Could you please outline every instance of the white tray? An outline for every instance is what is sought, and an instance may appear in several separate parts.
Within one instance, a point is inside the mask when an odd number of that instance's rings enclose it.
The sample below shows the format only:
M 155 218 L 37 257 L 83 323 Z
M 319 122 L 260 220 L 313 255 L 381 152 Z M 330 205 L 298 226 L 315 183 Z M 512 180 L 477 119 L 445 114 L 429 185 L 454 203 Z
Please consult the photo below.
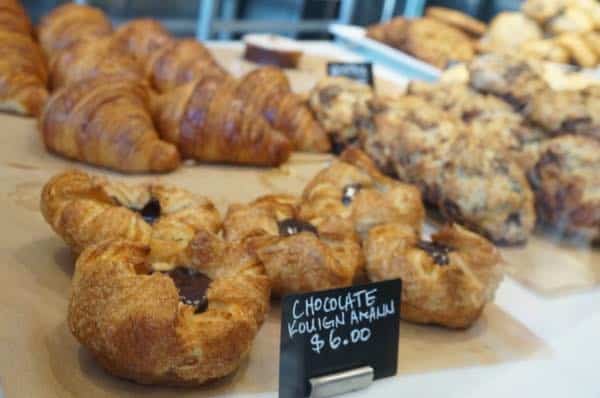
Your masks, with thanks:
M 366 30 L 359 26 L 336 24 L 329 25 L 329 32 L 349 45 L 361 50 L 365 56 L 379 62 L 383 61 L 401 73 L 405 73 L 409 76 L 426 80 L 437 80 L 442 72 L 441 70 L 406 53 L 371 39 L 366 36 Z

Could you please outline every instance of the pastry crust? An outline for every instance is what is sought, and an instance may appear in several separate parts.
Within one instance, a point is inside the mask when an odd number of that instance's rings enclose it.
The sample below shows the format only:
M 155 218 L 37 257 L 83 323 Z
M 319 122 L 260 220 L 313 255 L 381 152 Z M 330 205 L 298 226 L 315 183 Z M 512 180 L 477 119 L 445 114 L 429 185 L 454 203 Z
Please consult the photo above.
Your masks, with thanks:
M 325 222 L 319 225 L 313 225 L 299 218 L 298 198 L 287 195 L 269 195 L 257 199 L 249 204 L 235 204 L 230 206 L 224 221 L 224 235 L 227 240 L 233 242 L 243 242 L 263 263 L 270 280 L 273 294 L 279 296 L 291 293 L 307 292 L 351 285 L 363 266 L 363 259 L 360 246 L 350 224 L 337 222 Z
M 391 222 L 402 223 L 410 226 L 416 231 L 420 231 L 425 213 L 419 190 L 414 186 L 397 181 L 382 175 L 368 156 L 358 149 L 350 148 L 343 152 L 339 160 L 320 172 L 308 183 L 303 192 L 299 215 L 301 219 L 306 220 L 317 226 L 325 223 L 344 222 L 341 220 L 350 220 L 355 231 L 362 239 L 366 238 L 370 229 L 377 225 Z
M 0 6 L 0 30 L 21 34 L 27 36 L 32 36 L 33 31 L 31 22 L 25 10 L 19 0 L 3 0 Z
M 214 233 L 220 228 L 220 217 L 214 205 L 206 198 L 194 195 L 182 189 L 156 184 L 129 186 L 122 183 L 110 181 L 102 177 L 92 176 L 76 169 L 54 176 L 44 187 L 41 198 L 41 209 L 45 219 L 59 236 L 78 254 L 88 246 L 109 239 L 124 239 L 141 243 L 150 247 L 149 259 L 154 262 L 166 262 L 179 264 L 183 252 L 196 233 L 201 230 L 207 230 Z M 148 213 L 159 213 L 157 219 L 151 223 L 145 221 L 143 217 L 145 208 Z
M 370 118 L 371 112 L 369 104 L 374 95 L 373 89 L 367 85 L 345 77 L 326 77 L 318 82 L 309 94 L 309 104 L 317 119 L 334 142 L 334 149 L 340 149 L 357 142 L 363 129 L 370 129 L 371 122 Z
M 122 240 L 106 241 L 87 247 L 77 260 L 72 286 L 68 317 L 68 325 L 73 334 L 107 371 L 117 376 L 145 384 L 196 385 L 233 373 L 247 353 L 269 307 L 269 284 L 262 265 L 242 247 L 224 242 L 208 231 L 200 231 L 188 249 L 187 267 L 211 277 L 212 281 L 206 293 L 208 305 L 205 311 L 198 313 L 194 307 L 180 301 L 180 293 L 171 277 L 151 269 L 151 248 L 141 243 Z
M 168 45 L 174 40 L 166 28 L 156 20 L 148 18 L 140 18 L 131 21 L 119 26 L 112 37 L 115 42 L 122 50 L 126 51 L 143 64 L 147 63 L 155 52 Z
M 428 324 L 436 324 L 451 328 L 468 328 L 478 319 L 487 303 L 493 300 L 494 294 L 502 278 L 501 258 L 494 246 L 480 236 L 457 225 L 446 226 L 432 236 L 432 242 L 422 242 L 415 231 L 403 224 L 391 223 L 374 227 L 369 233 L 364 248 L 369 278 L 373 281 L 401 278 L 403 283 L 401 309 L 402 318 L 412 322 Z
M 600 240 L 600 183 L 600 143 L 596 140 L 587 137 L 571 135 L 566 135 L 550 140 L 545 144 L 539 160 L 529 173 L 529 179 L 536 195 L 536 206 L 540 222 L 552 227 L 560 235 L 574 234 L 595 241 Z
M 466 14 L 450 8 L 432 6 L 427 8 L 425 15 L 438 20 L 446 24 L 459 29 L 473 36 L 480 36 L 484 34 L 487 28 L 486 24 Z

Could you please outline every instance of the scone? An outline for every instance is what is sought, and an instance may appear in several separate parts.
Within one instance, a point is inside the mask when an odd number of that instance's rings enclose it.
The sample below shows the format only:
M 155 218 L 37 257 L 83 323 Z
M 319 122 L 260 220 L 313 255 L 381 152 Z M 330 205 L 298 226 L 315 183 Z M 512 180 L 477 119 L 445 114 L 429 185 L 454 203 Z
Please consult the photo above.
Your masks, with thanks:
M 143 243 L 123 240 L 110 240 L 88 246 L 79 257 L 76 263 L 68 314 L 68 325 L 74 336 L 110 374 L 144 384 L 196 385 L 225 376 L 235 371 L 249 351 L 255 336 L 264 319 L 269 307 L 269 284 L 262 265 L 241 246 L 226 243 L 208 231 L 200 231 L 186 251 L 185 265 L 180 266 L 170 263 L 170 267 L 158 270 L 152 267 L 151 248 Z
M 534 225 L 533 195 L 523 172 L 514 159 L 499 148 L 472 134 L 452 115 L 433 106 L 422 98 L 408 95 L 394 103 L 388 102 L 387 107 L 374 116 L 375 132 L 366 139 L 365 151 L 385 170 L 396 175 L 402 180 L 419 186 L 426 201 L 438 207 L 448 220 L 460 222 L 488 237 L 495 242 L 507 244 L 519 244 L 525 242 Z
M 318 82 L 310 93 L 309 100 L 310 107 L 320 123 L 333 141 L 335 149 L 339 150 L 351 144 L 356 143 L 359 138 L 361 131 L 370 127 L 370 114 L 369 103 L 374 95 L 373 89 L 367 85 L 345 77 L 328 77 Z
M 315 225 L 319 225 L 337 220 L 350 220 L 354 229 L 362 239 L 366 238 L 369 230 L 375 226 L 383 223 L 396 222 L 411 226 L 416 231 L 420 231 L 425 213 L 419 190 L 414 186 L 402 183 L 381 174 L 369 157 L 358 149 L 350 148 L 343 152 L 339 160 L 318 173 L 306 186 L 303 193 L 299 214 L 300 218 L 308 221 Z
M 349 221 L 341 222 L 337 220 L 316 225 L 299 218 L 298 198 L 287 195 L 267 195 L 247 204 L 234 204 L 229 207 L 224 222 L 224 236 L 228 242 L 240 242 L 259 258 L 264 265 L 271 284 L 273 294 L 278 297 L 290 293 L 297 293 L 321 290 L 351 285 L 356 277 L 360 274 L 364 264 L 360 245 Z
M 561 234 L 574 234 L 596 241 L 600 240 L 600 141 L 586 137 L 571 135 L 565 135 L 548 141 L 545 145 L 539 160 L 529 173 L 529 179 L 534 190 L 536 198 L 536 207 L 540 223 L 551 226 Z
M 154 262 L 177 262 L 180 256 L 196 233 L 200 230 L 215 232 L 220 228 L 220 217 L 214 205 L 207 199 L 176 187 L 153 184 L 135 186 L 109 180 L 103 177 L 91 176 L 82 171 L 72 170 L 54 176 L 44 187 L 41 198 L 41 208 L 43 216 L 57 234 L 61 236 L 74 252 L 79 253 L 92 244 L 108 239 L 125 239 L 141 243 L 150 247 L 149 258 Z
M 441 325 L 450 328 L 468 328 L 478 319 L 487 303 L 492 301 L 496 290 L 502 278 L 501 258 L 494 246 L 483 238 L 457 225 L 446 226 L 432 236 L 431 241 L 423 241 L 413 229 L 402 224 L 390 223 L 374 227 L 369 233 L 364 247 L 368 274 L 371 281 L 378 281 L 397 278 L 402 279 L 401 317 L 410 322 Z

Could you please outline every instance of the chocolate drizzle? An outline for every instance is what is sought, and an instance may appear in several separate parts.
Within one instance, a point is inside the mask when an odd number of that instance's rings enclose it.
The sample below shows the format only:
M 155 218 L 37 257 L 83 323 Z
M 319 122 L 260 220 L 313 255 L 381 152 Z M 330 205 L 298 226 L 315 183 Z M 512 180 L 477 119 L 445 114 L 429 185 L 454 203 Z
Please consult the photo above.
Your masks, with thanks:
M 189 305 L 194 306 L 196 314 L 203 312 L 208 308 L 208 302 L 206 293 L 212 281 L 210 278 L 196 270 L 184 267 L 178 267 L 165 273 L 173 280 L 173 281 L 179 293 L 179 298 L 182 303 Z
M 455 249 L 450 247 L 436 242 L 426 241 L 420 241 L 417 245 L 420 249 L 426 252 L 433 259 L 434 263 L 441 266 L 448 265 L 450 261 L 449 257 L 449 253 Z
M 146 222 L 151 225 L 155 223 L 159 219 L 161 215 L 161 208 L 159 200 L 155 198 L 151 198 L 142 209 L 132 209 L 135 211 L 139 212 L 144 220 Z
M 318 235 L 318 231 L 316 227 L 309 223 L 301 220 L 291 218 L 278 222 L 278 227 L 280 236 L 289 236 L 297 234 L 301 232 L 309 232 Z
M 350 205 L 350 204 L 353 200 L 355 196 L 360 190 L 362 188 L 361 184 L 348 184 L 350 185 L 346 185 L 343 189 L 342 199 L 342 203 L 346 206 Z

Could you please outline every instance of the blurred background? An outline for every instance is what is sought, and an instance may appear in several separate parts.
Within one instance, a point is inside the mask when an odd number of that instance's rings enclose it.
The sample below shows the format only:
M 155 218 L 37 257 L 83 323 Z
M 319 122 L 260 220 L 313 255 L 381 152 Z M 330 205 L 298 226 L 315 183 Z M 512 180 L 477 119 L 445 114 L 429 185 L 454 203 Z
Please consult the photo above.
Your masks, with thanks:
M 393 15 L 418 14 L 425 6 L 438 5 L 456 8 L 486 21 L 502 10 L 519 9 L 520 0 L 314 0 L 121 0 L 80 0 L 76 2 L 98 6 L 111 15 L 115 23 L 119 23 L 130 18 L 147 16 L 160 19 L 173 33 L 183 36 L 197 35 L 203 39 L 234 39 L 239 37 L 240 33 L 250 31 L 255 32 L 264 31 L 285 34 L 301 39 L 328 39 L 327 26 L 332 21 L 362 25 L 372 24 Z M 35 22 L 49 10 L 67 1 L 61 0 L 25 0 L 23 1 Z

